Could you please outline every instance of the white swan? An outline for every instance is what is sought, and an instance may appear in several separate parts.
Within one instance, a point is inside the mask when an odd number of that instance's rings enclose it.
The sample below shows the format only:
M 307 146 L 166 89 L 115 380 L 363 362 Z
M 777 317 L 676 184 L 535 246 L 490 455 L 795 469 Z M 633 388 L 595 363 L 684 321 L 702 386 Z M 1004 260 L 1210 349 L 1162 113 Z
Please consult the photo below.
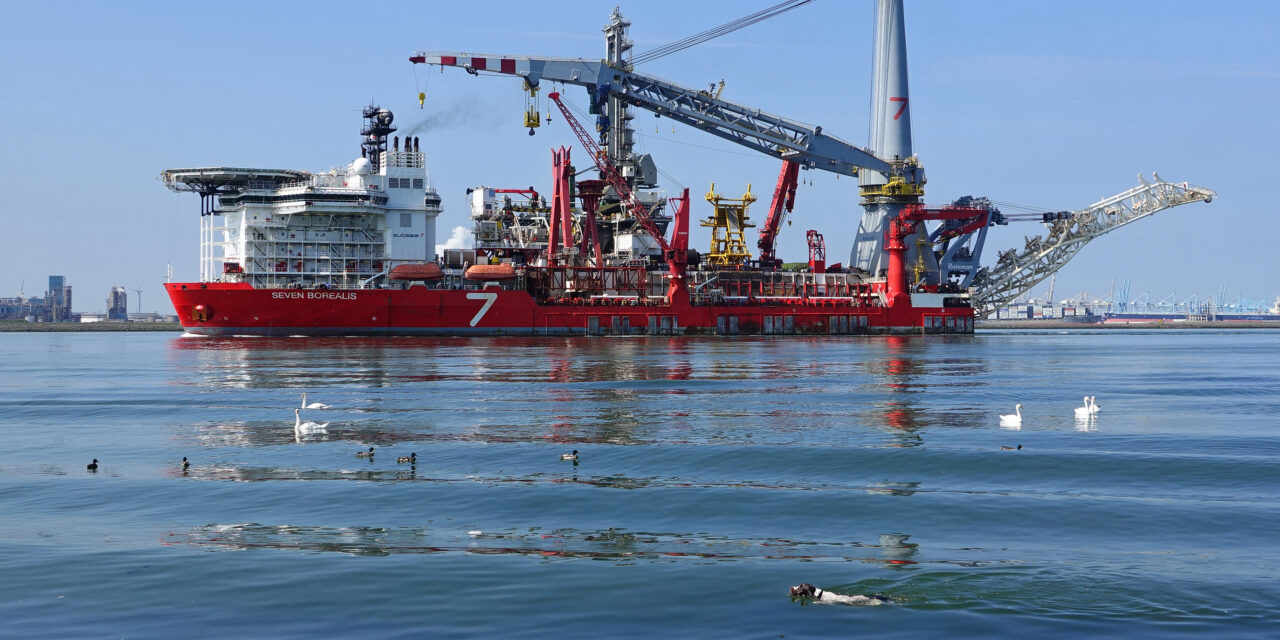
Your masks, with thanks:
M 1096 396 L 1090 396 L 1089 401 L 1090 413 L 1095 414 L 1099 412 L 1100 408 L 1096 402 Z
M 331 406 L 318 402 L 307 404 L 306 399 L 307 394 L 305 392 L 301 394 L 302 399 L 302 403 L 301 408 L 312 409 L 327 409 Z
M 1078 407 L 1074 409 L 1075 416 L 1079 418 L 1088 418 L 1093 412 L 1089 395 L 1082 398 L 1084 403 L 1083 407 Z
M 300 418 L 300 409 L 295 409 L 295 426 L 294 424 L 295 435 L 310 435 L 314 434 L 327 433 L 327 426 L 329 423 L 302 422 Z
M 999 418 L 1001 426 L 1021 426 L 1022 420 L 1021 413 L 1020 415 L 1021 404 L 1015 404 L 1015 414 L 1000 415 Z

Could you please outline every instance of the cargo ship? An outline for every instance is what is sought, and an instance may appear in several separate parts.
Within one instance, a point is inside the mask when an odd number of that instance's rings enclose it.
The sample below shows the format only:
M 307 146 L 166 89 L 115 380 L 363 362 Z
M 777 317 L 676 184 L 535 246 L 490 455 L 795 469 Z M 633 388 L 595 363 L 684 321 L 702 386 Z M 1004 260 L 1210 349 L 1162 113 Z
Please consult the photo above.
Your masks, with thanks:
M 712 241 L 705 252 L 689 246 L 690 195 L 671 197 L 658 190 L 653 158 L 633 152 L 629 108 L 642 107 L 710 131 L 733 105 L 710 93 L 662 86 L 667 101 L 648 101 L 623 85 L 651 80 L 632 70 L 621 55 L 630 46 L 625 21 L 615 12 L 605 29 L 609 58 L 596 62 L 495 58 L 490 69 L 523 77 L 527 91 L 536 92 L 538 78 L 588 86 L 599 141 L 585 131 L 555 93 L 550 94 L 599 173 L 582 181 L 566 147 L 552 151 L 553 183 L 550 190 L 477 186 L 467 190 L 473 240 L 470 248 L 436 251 L 436 224 L 443 200 L 430 184 L 419 138 L 397 136 L 393 112 L 371 105 L 365 109 L 358 159 L 325 172 L 231 167 L 171 168 L 160 175 L 167 188 L 200 195 L 200 281 L 165 283 L 184 330 L 195 335 L 750 335 L 972 333 L 974 316 L 967 287 L 975 268 L 962 269 L 962 239 L 989 226 L 992 210 L 981 206 L 926 207 L 920 203 L 925 174 L 910 149 L 910 126 L 906 98 L 905 44 L 900 2 L 881 1 L 877 21 L 893 27 L 877 30 L 877 71 L 872 150 L 859 149 L 812 127 L 742 107 L 766 138 L 746 138 L 743 119 L 717 134 L 783 159 L 783 166 L 754 259 L 743 241 L 751 192 L 735 199 L 710 192 Z M 864 213 L 848 266 L 826 263 L 823 235 L 809 231 L 809 261 L 787 265 L 773 256 L 773 240 L 793 201 L 798 170 L 816 168 L 859 177 Z M 415 54 L 410 61 L 485 70 L 487 58 Z M 529 112 L 524 124 L 538 127 L 540 114 Z M 678 89 L 683 107 L 671 107 L 670 96 Z M 924 221 L 940 223 L 930 234 Z

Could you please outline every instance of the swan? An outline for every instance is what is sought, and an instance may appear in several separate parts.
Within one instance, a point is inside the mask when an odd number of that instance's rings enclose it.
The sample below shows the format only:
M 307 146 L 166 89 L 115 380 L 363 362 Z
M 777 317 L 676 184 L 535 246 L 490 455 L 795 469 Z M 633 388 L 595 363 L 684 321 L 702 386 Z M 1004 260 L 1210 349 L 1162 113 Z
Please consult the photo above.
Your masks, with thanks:
M 1093 411 L 1091 403 L 1091 399 L 1088 395 L 1083 398 L 1084 405 L 1082 407 L 1078 407 L 1074 409 L 1075 416 L 1079 418 L 1085 418 L 1091 415 Z
M 302 422 L 300 418 L 300 409 L 295 409 L 295 435 L 307 435 L 312 434 L 327 433 L 327 427 L 328 423 Z
M 1090 396 L 1089 401 L 1090 413 L 1095 414 L 1099 412 L 1100 408 L 1096 402 L 1096 396 Z
M 1000 415 L 999 418 L 1002 426 L 1021 426 L 1022 420 L 1021 413 L 1020 415 L 1021 404 L 1015 404 L 1015 414 Z
M 312 409 L 327 409 L 331 406 L 322 403 L 316 402 L 307 405 L 306 399 L 307 395 L 305 392 L 301 394 L 302 399 L 302 403 L 301 408 Z
M 574 449 L 571 453 L 561 454 L 559 459 L 563 461 L 578 461 L 578 450 Z
M 357 452 L 356 457 L 363 458 L 374 458 L 374 447 L 371 447 L 366 451 Z
M 410 456 L 401 456 L 397 458 L 397 463 L 403 463 L 416 464 L 416 452 L 410 454 Z

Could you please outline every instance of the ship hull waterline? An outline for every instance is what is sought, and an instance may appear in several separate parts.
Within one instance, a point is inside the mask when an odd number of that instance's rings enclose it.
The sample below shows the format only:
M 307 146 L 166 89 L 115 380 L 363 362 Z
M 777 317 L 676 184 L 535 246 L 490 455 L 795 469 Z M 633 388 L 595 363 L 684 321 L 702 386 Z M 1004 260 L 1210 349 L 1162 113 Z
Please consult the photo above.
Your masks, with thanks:
M 647 303 L 624 299 L 588 302 L 540 303 L 525 291 L 494 288 L 453 290 L 432 288 L 335 290 L 256 289 L 244 284 L 216 283 L 166 283 L 166 288 L 185 332 L 205 336 L 330 336 L 401 335 L 473 336 L 494 335 L 780 335 L 973 333 L 972 308 L 859 305 L 849 298 L 817 298 L 743 301 L 739 304 L 692 305 L 662 301 Z

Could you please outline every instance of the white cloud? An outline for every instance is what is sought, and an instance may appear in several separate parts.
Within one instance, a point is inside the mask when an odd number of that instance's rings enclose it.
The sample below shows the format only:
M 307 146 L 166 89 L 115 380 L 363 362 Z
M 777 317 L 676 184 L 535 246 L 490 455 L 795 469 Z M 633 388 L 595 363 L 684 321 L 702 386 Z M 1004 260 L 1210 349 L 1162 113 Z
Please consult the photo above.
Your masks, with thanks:
M 472 247 L 473 239 L 473 235 L 470 229 L 464 226 L 457 226 L 453 228 L 450 238 L 443 244 L 437 244 L 435 247 L 435 252 L 437 256 L 442 255 L 444 250 L 449 249 L 463 249 Z

